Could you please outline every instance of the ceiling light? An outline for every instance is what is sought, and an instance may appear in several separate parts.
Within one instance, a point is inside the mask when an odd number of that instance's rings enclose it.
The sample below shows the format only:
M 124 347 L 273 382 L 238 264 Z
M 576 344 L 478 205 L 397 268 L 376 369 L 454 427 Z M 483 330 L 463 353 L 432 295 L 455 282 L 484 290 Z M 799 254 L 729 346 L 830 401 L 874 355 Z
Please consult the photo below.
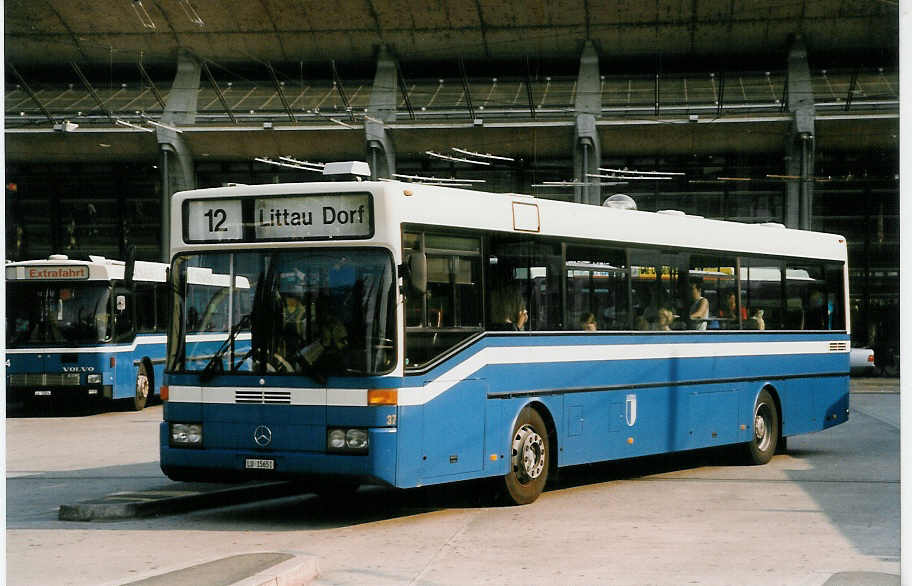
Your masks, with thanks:
M 156 29 L 156 25 L 143 5 L 142 0 L 132 0 L 132 6 L 137 16 L 144 27 L 150 29 Z
M 194 8 L 190 2 L 190 0 L 178 0 L 188 18 L 192 23 L 198 25 L 196 26 L 204 27 L 205 23 Z
M 150 128 L 145 127 L 132 123 L 122 120 L 118 119 L 115 120 L 115 124 L 122 126 L 139 130 L 146 132 L 154 132 L 154 130 Z

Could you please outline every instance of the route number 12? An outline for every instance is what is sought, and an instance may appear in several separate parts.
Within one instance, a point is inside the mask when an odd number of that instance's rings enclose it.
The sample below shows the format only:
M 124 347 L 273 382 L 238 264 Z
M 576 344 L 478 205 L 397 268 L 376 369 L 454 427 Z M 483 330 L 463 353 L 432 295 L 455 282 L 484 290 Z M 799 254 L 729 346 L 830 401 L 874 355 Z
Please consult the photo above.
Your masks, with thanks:
M 198 200 L 188 202 L 188 233 L 189 241 L 201 242 L 241 240 L 243 236 L 242 205 L 240 200 Z
M 217 208 L 213 209 L 209 209 L 204 215 L 208 218 L 208 232 L 227 232 L 228 228 L 224 226 L 225 222 L 227 219 L 227 212 L 221 208 Z

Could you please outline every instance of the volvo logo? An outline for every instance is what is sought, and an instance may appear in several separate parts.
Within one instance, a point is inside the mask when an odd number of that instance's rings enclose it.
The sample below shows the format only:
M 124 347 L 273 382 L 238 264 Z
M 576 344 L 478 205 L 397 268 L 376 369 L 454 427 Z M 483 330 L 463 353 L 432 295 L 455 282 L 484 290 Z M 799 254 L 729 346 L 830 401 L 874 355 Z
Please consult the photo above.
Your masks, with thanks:
M 254 430 L 253 439 L 257 445 L 264 448 L 268 446 L 272 440 L 272 431 L 267 425 L 260 425 Z

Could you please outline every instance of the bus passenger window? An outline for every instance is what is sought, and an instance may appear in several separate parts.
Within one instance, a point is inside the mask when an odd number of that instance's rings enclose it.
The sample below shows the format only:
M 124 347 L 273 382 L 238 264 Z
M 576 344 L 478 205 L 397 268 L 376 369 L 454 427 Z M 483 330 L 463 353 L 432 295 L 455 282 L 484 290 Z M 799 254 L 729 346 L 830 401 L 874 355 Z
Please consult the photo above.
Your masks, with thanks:
M 403 237 L 404 259 L 418 250 L 420 241 L 427 259 L 427 291 L 423 294 L 408 288 L 405 294 L 406 349 L 405 356 L 407 368 L 419 367 L 481 330 L 481 299 L 480 238 L 460 235 L 413 232 L 404 232 Z
M 844 329 L 844 312 L 841 301 L 843 296 L 842 266 L 834 263 L 829 265 L 815 264 L 795 264 L 789 263 L 786 270 L 787 278 L 786 290 L 788 306 L 794 309 L 795 314 L 801 316 L 801 321 L 792 323 L 787 329 L 820 330 Z
M 625 254 L 623 250 L 600 247 L 568 246 L 566 267 L 567 281 L 567 328 L 587 331 L 604 330 L 627 330 L 630 326 L 627 289 L 627 272 Z
M 151 283 L 137 283 L 134 290 L 134 302 L 136 305 L 136 328 L 137 332 L 151 332 L 155 330 L 155 289 Z
M 687 259 L 685 255 L 646 250 L 630 250 L 633 310 L 633 324 L 635 330 L 682 330 L 689 328 L 688 309 L 692 303 L 687 276 Z M 666 324 L 669 315 L 664 311 L 661 324 L 659 320 L 659 310 L 666 310 L 671 313 L 671 324 Z
M 801 318 L 800 314 L 795 314 L 793 310 L 798 308 L 788 306 L 785 301 L 782 278 L 782 268 L 778 261 L 769 259 L 741 257 L 741 296 L 742 306 L 746 309 L 747 319 L 743 324 L 744 329 L 757 330 L 772 330 L 791 329 L 790 325 Z
M 561 285 L 561 259 L 560 248 L 556 242 L 530 239 L 517 240 L 512 238 L 491 238 L 491 251 L 487 263 L 487 275 L 488 291 L 500 291 L 499 302 L 495 304 L 493 294 L 489 302 L 487 324 L 491 330 L 503 329 L 506 318 L 518 328 L 519 312 L 524 308 L 529 316 L 522 323 L 522 330 L 531 331 L 557 330 L 562 328 Z M 504 314 L 506 310 L 517 313 L 515 318 Z M 512 291 L 518 291 L 518 296 Z
M 696 320 L 691 318 L 690 329 L 712 330 L 721 329 L 739 329 L 739 324 L 748 318 L 743 305 L 739 307 L 735 285 L 735 259 L 704 255 L 691 255 L 688 272 L 689 282 L 699 282 L 700 296 L 706 300 L 707 312 Z M 695 307 L 696 299 L 691 295 L 691 307 Z

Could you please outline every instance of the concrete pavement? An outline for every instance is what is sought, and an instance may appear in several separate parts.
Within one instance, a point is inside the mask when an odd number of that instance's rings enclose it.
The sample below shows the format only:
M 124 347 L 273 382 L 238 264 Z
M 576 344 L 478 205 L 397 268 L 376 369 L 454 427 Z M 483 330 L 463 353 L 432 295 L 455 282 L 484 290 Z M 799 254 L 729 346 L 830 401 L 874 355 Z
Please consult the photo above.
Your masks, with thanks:
M 464 494 L 466 489 L 453 486 L 423 493 L 364 489 L 344 509 L 336 511 L 316 497 L 304 494 L 214 510 L 117 523 L 41 523 L 28 532 L 32 517 L 17 514 L 10 553 L 13 574 L 27 581 L 31 572 L 21 564 L 37 564 L 39 550 L 67 557 L 73 584 L 104 583 L 89 576 L 120 576 L 141 584 L 302 584 L 311 581 L 329 584 L 395 583 L 452 584 L 471 574 L 490 584 L 520 579 L 528 583 L 591 583 L 606 580 L 609 566 L 616 583 L 666 583 L 671 575 L 705 584 L 752 583 L 741 562 L 745 549 L 761 551 L 766 526 L 777 529 L 776 560 L 757 561 L 756 577 L 777 567 L 779 584 L 898 584 L 898 533 L 888 511 L 898 510 L 898 456 L 894 453 L 898 427 L 898 380 L 852 379 L 852 417 L 849 424 L 822 433 L 795 437 L 788 452 L 764 467 L 734 467 L 717 453 L 671 456 L 568 470 L 535 506 L 491 508 Z M 134 559 L 97 573 L 76 559 L 93 551 L 105 552 L 105 560 L 121 551 Z M 563 563 L 523 554 L 538 551 L 536 534 L 565 553 Z M 146 415 L 126 414 L 125 425 L 146 427 Z M 117 471 L 119 475 L 151 474 L 141 467 Z M 31 550 L 50 536 L 55 549 Z M 76 476 L 59 473 L 50 482 Z M 190 488 L 173 482 L 174 491 Z M 123 568 L 141 570 L 129 576 Z M 60 458 L 68 467 L 77 462 Z

